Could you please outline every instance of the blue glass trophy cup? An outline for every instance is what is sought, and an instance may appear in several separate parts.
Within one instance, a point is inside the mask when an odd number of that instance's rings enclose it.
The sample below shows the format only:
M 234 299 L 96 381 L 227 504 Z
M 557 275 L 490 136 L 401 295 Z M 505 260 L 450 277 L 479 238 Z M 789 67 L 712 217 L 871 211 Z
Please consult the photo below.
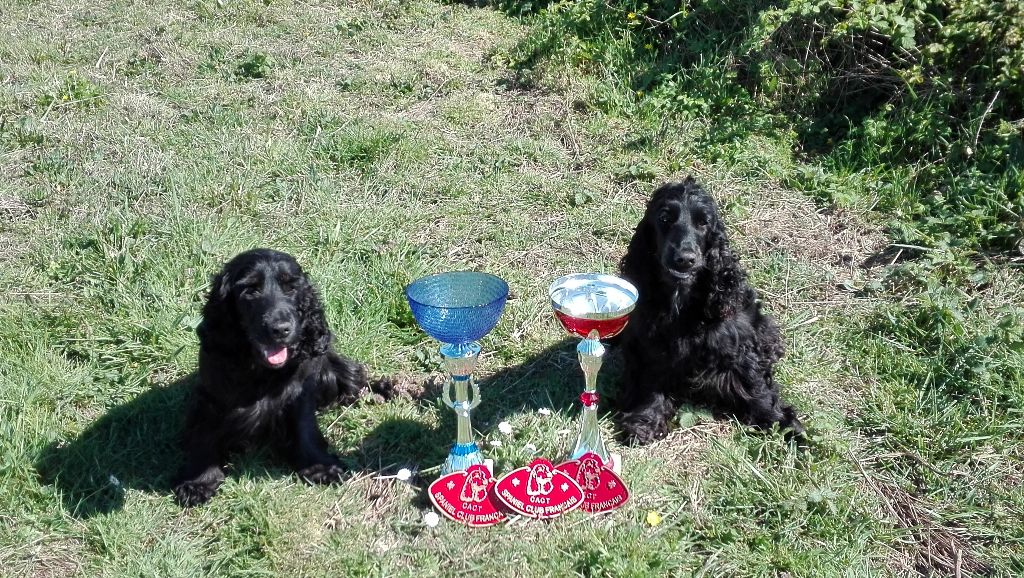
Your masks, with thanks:
M 442 343 L 440 350 L 451 379 L 445 386 L 442 393 L 443 402 L 456 412 L 457 420 L 456 442 L 441 468 L 441 476 L 467 469 L 475 464 L 484 464 L 484 460 L 473 436 L 470 413 L 481 401 L 479 387 L 472 377 L 481 348 L 477 342 L 494 328 L 504 308 L 508 294 L 508 284 L 503 280 L 487 273 L 459 271 L 436 274 L 417 279 L 404 289 L 414 317 L 421 328 L 432 337 Z M 454 401 L 451 395 L 451 389 L 455 390 Z

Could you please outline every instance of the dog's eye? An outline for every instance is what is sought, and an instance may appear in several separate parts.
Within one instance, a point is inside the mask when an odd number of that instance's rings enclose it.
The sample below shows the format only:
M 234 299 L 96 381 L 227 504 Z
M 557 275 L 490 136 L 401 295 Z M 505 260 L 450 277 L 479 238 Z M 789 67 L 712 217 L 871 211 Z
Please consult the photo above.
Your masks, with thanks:
M 281 279 L 280 284 L 283 292 L 290 295 L 294 293 L 297 289 L 298 284 L 298 280 L 294 278 Z
M 672 220 L 672 216 L 671 211 L 667 209 L 664 209 L 658 213 L 658 217 L 659 222 L 664 223 L 668 223 Z

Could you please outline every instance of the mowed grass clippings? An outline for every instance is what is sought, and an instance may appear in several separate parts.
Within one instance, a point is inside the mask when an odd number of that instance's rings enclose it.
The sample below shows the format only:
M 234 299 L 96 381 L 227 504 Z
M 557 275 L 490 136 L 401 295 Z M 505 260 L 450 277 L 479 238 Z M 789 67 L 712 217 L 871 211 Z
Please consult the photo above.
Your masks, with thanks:
M 900 500 L 871 476 L 872 443 L 855 424 L 862 397 L 878 385 L 845 364 L 845 326 L 874 305 L 837 284 L 886 241 L 855 214 L 821 215 L 810 201 L 744 165 L 704 164 L 682 128 L 611 117 L 587 107 L 587 81 L 555 90 L 524 90 L 504 64 L 527 25 L 491 10 L 423 1 L 345 3 L 277 2 L 14 2 L 0 21 L 0 249 L 0 433 L 0 569 L 13 576 L 426 575 L 506 572 L 512 575 L 909 575 L 921 568 L 919 546 L 928 542 L 928 496 Z M 572 346 L 551 318 L 545 290 L 554 277 L 579 270 L 613 272 L 656 181 L 696 173 L 719 198 L 744 261 L 786 333 L 789 351 L 779 375 L 815 435 L 811 450 L 799 453 L 776 434 L 751 433 L 693 407 L 680 410 L 680 427 L 668 439 L 644 448 L 621 448 L 633 499 L 615 513 L 590 518 L 578 513 L 545 523 L 522 520 L 487 530 L 424 525 L 425 488 L 455 435 L 451 412 L 439 402 L 440 368 L 434 344 L 414 324 L 401 288 L 419 275 L 453 269 L 481 269 L 503 276 L 513 289 L 505 314 L 484 345 L 479 371 L 484 399 L 473 420 L 500 474 L 529 462 L 533 452 L 558 460 L 574 441 L 582 379 Z M 265 452 L 237 457 L 219 495 L 206 507 L 184 511 L 172 502 L 167 484 L 181 460 L 175 441 L 196 358 L 196 328 L 209 276 L 233 254 L 260 245 L 293 252 L 321 290 L 339 350 L 367 363 L 375 375 L 399 374 L 403 394 L 386 404 L 372 396 L 320 417 L 327 436 L 354 475 L 338 487 L 308 487 Z M 939 553 L 945 560 L 980 543 L 969 527 Z M 601 376 L 601 388 L 613 398 L 616 363 L 612 355 Z M 423 472 L 409 484 L 382 478 L 404 467 Z M 771 162 L 776 153 L 752 143 L 750 156 Z M 496 431 L 500 420 L 513 425 L 511 436 Z

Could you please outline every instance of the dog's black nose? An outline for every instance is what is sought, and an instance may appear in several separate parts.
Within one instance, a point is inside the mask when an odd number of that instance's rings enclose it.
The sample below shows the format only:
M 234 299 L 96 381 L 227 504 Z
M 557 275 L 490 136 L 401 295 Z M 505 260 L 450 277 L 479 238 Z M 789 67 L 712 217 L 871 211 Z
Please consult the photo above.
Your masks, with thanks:
M 676 254 L 673 260 L 675 267 L 681 270 L 685 270 L 691 268 L 696 261 L 697 256 L 695 252 L 689 251 L 683 251 Z
M 289 337 L 293 331 L 293 324 L 289 321 L 277 321 L 279 322 L 272 323 L 270 327 L 271 333 L 275 338 L 281 339 Z

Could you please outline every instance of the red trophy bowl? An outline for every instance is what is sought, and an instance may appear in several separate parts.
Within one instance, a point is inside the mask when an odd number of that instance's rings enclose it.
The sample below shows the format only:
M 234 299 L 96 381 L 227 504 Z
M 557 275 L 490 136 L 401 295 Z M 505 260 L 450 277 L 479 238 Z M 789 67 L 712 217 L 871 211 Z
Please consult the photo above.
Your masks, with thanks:
M 584 492 L 582 510 L 594 513 L 619 508 L 628 498 L 628 490 L 618 475 L 621 461 L 617 455 L 608 452 L 603 440 L 597 418 L 598 394 L 596 390 L 597 377 L 605 350 L 600 340 L 613 337 L 624 329 L 638 298 L 638 291 L 632 284 L 618 277 L 601 274 L 574 274 L 559 278 L 550 286 L 549 293 L 556 318 L 569 333 L 583 338 L 577 348 L 579 361 L 585 376 L 585 388 L 580 398 L 584 410 L 580 433 L 570 459 L 556 467 L 575 480 Z

